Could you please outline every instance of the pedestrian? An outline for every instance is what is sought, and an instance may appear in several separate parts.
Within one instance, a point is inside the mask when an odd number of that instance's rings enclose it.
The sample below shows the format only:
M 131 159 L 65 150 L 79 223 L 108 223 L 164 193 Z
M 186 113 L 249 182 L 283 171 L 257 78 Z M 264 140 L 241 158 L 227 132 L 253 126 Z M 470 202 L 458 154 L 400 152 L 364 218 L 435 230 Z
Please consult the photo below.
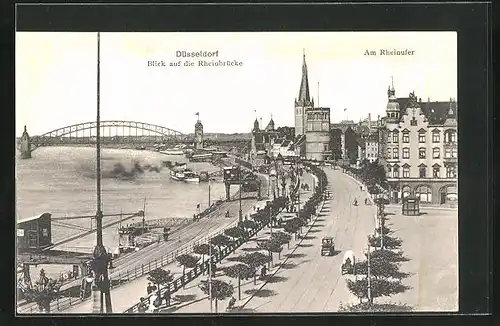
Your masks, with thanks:
M 138 309 L 139 313 L 143 313 L 147 311 L 147 307 L 145 303 L 143 302 L 145 301 L 144 297 L 141 297 L 140 299 L 140 303 L 138 305 Z
M 148 282 L 147 289 L 147 293 L 148 295 L 152 293 L 153 289 L 152 291 L 152 287 L 151 282 Z
M 170 301 L 171 297 L 170 292 L 170 288 L 168 285 L 165 293 L 164 296 L 164 297 L 166 304 L 167 308 L 170 304 Z
M 261 273 L 260 277 L 261 279 L 265 278 L 267 271 L 267 267 L 264 265 L 261 269 Z
M 210 276 L 215 277 L 216 275 L 217 267 L 215 263 L 212 262 L 211 269 L 211 273 L 212 275 Z

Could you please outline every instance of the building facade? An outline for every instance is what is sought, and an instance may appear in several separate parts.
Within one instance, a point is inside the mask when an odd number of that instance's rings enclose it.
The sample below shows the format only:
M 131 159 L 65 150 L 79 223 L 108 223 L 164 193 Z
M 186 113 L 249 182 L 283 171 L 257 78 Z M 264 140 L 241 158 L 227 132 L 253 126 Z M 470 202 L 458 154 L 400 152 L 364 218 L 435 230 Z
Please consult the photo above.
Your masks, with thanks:
M 379 152 L 386 170 L 391 200 L 397 203 L 404 197 L 411 195 L 418 197 L 423 204 L 447 204 L 456 205 L 458 197 L 458 157 L 457 134 L 457 102 L 453 99 L 447 102 L 432 102 L 422 103 L 421 99 L 417 99 L 414 93 L 410 93 L 408 98 L 396 98 L 394 86 L 388 88 L 388 101 L 386 113 L 385 126 L 380 129 L 383 139 L 380 143 Z
M 330 108 L 315 108 L 307 111 L 306 141 L 306 158 L 308 159 L 321 161 L 326 160 L 331 156 L 330 143 Z
M 379 156 L 379 134 L 378 130 L 368 136 L 365 140 L 365 158 L 371 163 L 372 163 L 378 160 Z

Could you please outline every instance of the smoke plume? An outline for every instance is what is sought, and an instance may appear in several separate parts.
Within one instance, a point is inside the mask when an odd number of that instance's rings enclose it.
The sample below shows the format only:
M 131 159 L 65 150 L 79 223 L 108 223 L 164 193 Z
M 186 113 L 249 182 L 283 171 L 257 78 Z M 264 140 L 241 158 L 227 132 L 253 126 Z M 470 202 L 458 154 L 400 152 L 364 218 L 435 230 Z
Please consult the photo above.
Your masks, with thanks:
M 147 163 L 141 163 L 137 160 L 132 162 L 132 164 L 128 164 L 121 162 L 117 162 L 113 164 L 113 162 L 107 162 L 101 166 L 101 177 L 104 178 L 122 180 L 134 180 L 138 177 L 148 172 L 154 172 L 158 173 L 161 171 L 161 167 Z M 92 171 L 88 171 L 90 170 L 88 166 L 81 166 L 85 170 L 83 174 L 87 177 L 95 178 L 95 169 Z

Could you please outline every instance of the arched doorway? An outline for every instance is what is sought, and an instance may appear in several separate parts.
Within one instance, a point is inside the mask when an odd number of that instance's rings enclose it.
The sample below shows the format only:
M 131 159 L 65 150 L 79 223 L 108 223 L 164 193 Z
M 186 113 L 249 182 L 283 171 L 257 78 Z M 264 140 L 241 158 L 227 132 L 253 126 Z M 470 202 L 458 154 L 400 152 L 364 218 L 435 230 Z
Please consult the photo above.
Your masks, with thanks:
M 440 188 L 439 193 L 440 199 L 439 197 L 439 202 L 441 205 L 450 202 L 456 202 L 458 199 L 458 194 L 456 185 L 447 185 Z
M 407 185 L 406 185 L 402 187 L 402 192 L 401 190 L 402 196 L 402 198 L 404 198 L 411 195 L 411 187 Z
M 419 197 L 420 202 L 425 203 L 431 203 L 432 201 L 432 189 L 427 185 L 420 185 L 415 188 L 415 195 L 418 199 Z

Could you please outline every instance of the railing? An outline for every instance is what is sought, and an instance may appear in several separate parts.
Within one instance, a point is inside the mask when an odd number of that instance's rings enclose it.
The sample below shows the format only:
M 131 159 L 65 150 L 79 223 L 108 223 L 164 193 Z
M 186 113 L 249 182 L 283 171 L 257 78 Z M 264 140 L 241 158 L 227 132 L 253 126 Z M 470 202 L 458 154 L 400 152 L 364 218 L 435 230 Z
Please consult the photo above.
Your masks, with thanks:
M 223 234 L 225 230 L 239 225 L 237 220 L 223 229 L 199 240 L 185 245 L 158 258 L 151 261 L 147 264 L 136 265 L 133 269 L 128 269 L 123 272 L 119 271 L 117 277 L 110 277 L 111 281 L 110 287 L 114 288 L 143 276 L 155 269 L 163 267 L 175 261 L 177 256 L 184 254 L 192 254 L 195 246 L 202 244 L 208 243 L 210 239 L 218 235 Z M 67 309 L 74 305 L 78 304 L 90 298 L 77 298 L 69 296 L 67 297 L 58 298 L 50 303 L 50 307 L 51 311 L 62 311 Z M 28 305 L 30 306 L 18 310 L 19 313 L 37 313 L 38 309 L 36 305 Z M 195 276 L 191 273 L 190 281 L 196 278 L 199 274 Z M 299 185 L 297 181 L 294 192 L 298 191 Z M 259 229 L 255 229 L 260 231 L 265 225 L 264 225 Z M 240 243 L 233 251 L 242 244 Z M 178 279 L 173 282 L 179 282 Z M 253 235 L 259 231 L 255 231 Z M 225 252 L 230 249 L 225 249 Z M 187 274 L 182 277 L 187 277 Z M 112 275 L 116 273 L 111 273 Z
M 197 265 L 192 269 L 176 279 L 160 290 L 160 295 L 163 296 L 168 288 L 170 296 L 171 295 L 195 279 L 208 269 L 208 264 L 211 262 L 216 263 L 221 261 L 235 251 L 239 247 L 246 242 L 264 228 L 271 220 L 263 222 L 257 222 L 257 227 L 248 231 L 246 238 L 239 238 L 235 240 L 229 245 L 215 252 L 208 260 Z M 140 302 L 123 312 L 126 313 L 140 313 L 139 307 L 142 303 L 149 307 L 151 297 L 158 293 L 152 293 L 145 297 L 143 302 Z M 297 192 L 299 188 L 299 181 L 298 178 L 296 184 L 293 190 L 293 194 Z M 210 239 L 217 234 L 208 238 L 204 243 L 208 243 Z M 276 216 L 282 212 L 283 208 L 274 215 Z M 225 231 L 218 232 L 219 235 Z M 235 222 L 236 226 L 239 222 Z M 185 253 L 191 253 L 192 251 Z

